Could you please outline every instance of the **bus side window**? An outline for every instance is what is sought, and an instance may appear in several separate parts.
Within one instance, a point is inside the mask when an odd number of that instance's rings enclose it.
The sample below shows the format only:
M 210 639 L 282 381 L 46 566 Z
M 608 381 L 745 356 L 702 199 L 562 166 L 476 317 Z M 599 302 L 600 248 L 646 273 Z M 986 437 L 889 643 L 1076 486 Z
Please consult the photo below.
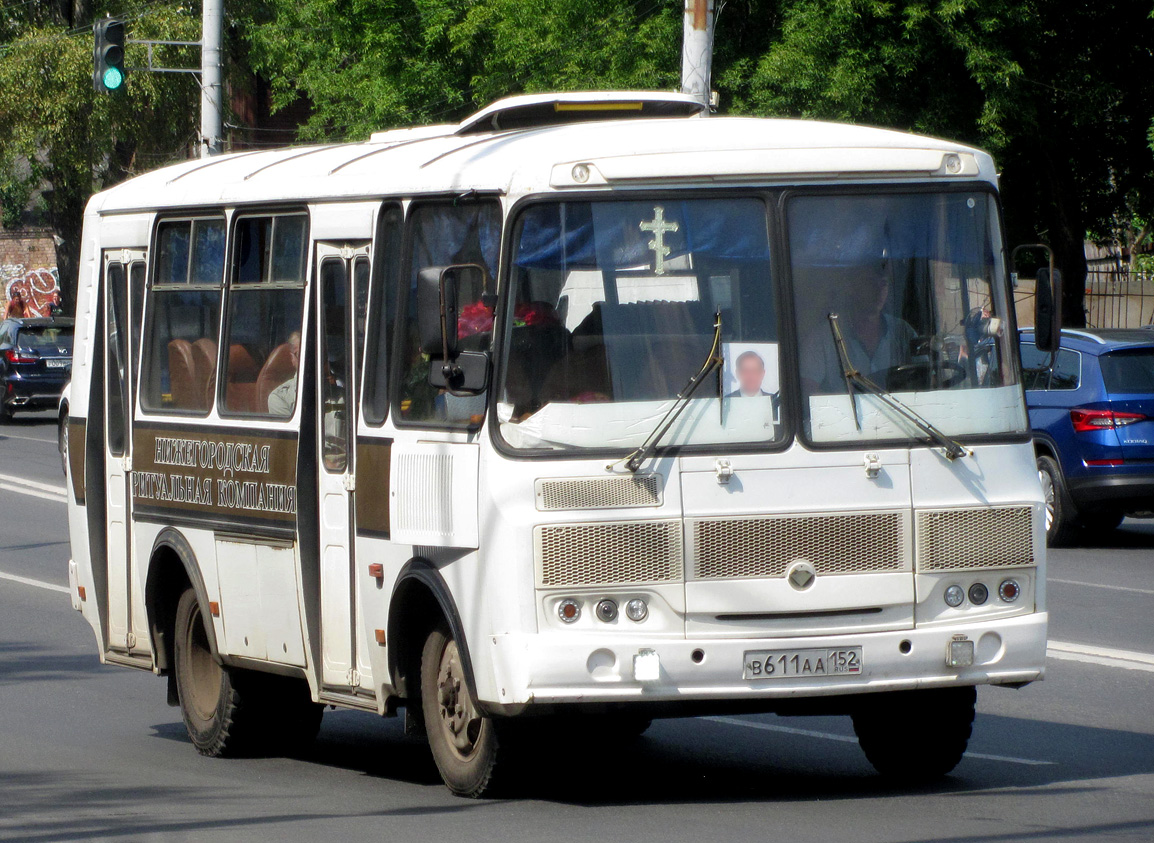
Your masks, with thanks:
M 222 217 L 160 221 L 158 225 L 154 252 L 156 256 L 147 309 L 148 326 L 143 335 L 143 363 L 140 387 L 141 404 L 145 410 L 205 414 L 212 408 L 211 384 L 215 377 L 224 267 L 225 224 Z
M 411 212 L 409 228 L 409 261 L 404 318 L 405 322 L 400 338 L 398 367 L 401 375 L 397 387 L 400 418 L 406 422 L 454 426 L 478 426 L 484 418 L 486 394 L 457 396 L 431 386 L 429 382 L 429 359 L 419 352 L 415 292 L 418 275 L 425 268 L 474 263 L 485 268 L 490 289 L 460 290 L 458 332 L 460 348 L 471 350 L 488 350 L 491 344 L 495 287 L 500 239 L 500 205 L 487 200 L 467 203 L 432 203 L 418 206 Z
M 296 404 L 307 257 L 308 217 L 302 213 L 238 218 L 234 231 L 233 263 L 228 294 L 228 317 L 222 367 L 224 382 L 222 411 L 233 414 L 291 417 Z
M 367 332 L 367 342 L 364 346 L 364 375 L 365 383 L 363 413 L 366 422 L 377 426 L 384 422 L 388 409 L 388 363 L 392 340 L 401 265 L 403 214 L 400 206 L 393 204 L 383 208 L 379 218 L 374 250 Z M 356 275 L 358 306 L 360 297 L 360 276 Z

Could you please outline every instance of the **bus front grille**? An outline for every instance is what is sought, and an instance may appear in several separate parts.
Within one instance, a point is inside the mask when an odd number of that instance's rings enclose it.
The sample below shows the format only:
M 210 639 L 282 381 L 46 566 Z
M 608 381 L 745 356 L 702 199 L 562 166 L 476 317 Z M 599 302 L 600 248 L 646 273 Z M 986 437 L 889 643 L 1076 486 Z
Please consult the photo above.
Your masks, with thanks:
M 916 564 L 918 572 L 956 571 L 995 568 L 1032 566 L 1036 564 L 1032 507 L 1028 506 L 1000 506 L 962 509 L 918 510 L 916 517 Z
M 902 511 L 870 512 L 696 519 L 689 521 L 691 557 L 690 566 L 692 579 L 764 578 L 784 577 L 792 563 L 801 560 L 808 561 L 819 575 L 901 572 L 910 570 L 910 545 L 907 513 Z
M 642 507 L 656 507 L 662 504 L 662 476 L 655 474 L 630 474 L 605 477 L 540 479 L 535 482 L 535 494 L 538 511 L 584 509 L 600 509 Z
M 534 531 L 534 549 L 539 583 L 543 586 L 608 585 L 670 582 L 681 580 L 683 552 L 681 521 L 677 520 L 651 520 L 602 523 L 537 526 Z

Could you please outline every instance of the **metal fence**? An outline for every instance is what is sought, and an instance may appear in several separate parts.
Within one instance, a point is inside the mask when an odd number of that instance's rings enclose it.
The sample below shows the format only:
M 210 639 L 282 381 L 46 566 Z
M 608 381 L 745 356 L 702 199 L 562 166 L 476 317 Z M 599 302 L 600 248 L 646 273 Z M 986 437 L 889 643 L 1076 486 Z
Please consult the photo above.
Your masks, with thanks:
M 1126 269 L 1111 268 L 1107 269 L 1091 269 L 1087 272 L 1085 302 L 1087 326 L 1097 328 L 1135 328 L 1154 323 L 1154 275 L 1139 273 L 1131 274 Z

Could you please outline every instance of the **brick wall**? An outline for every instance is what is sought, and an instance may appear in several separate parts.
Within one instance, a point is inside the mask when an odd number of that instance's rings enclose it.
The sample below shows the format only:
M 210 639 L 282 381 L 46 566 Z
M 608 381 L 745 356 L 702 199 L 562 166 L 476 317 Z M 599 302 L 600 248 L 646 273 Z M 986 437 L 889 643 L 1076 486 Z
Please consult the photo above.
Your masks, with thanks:
M 39 230 L 26 230 L 18 232 L 0 231 L 0 316 L 2 316 L 13 291 L 18 288 L 23 294 L 25 302 L 31 306 L 32 315 L 46 315 L 50 295 L 59 290 L 54 243 L 50 232 Z

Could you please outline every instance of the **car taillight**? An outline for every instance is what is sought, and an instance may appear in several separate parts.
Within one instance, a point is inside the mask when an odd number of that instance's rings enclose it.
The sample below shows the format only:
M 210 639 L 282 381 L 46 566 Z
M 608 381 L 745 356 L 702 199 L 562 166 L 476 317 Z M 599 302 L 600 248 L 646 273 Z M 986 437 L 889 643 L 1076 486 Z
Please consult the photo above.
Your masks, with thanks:
M 1117 412 L 1109 410 L 1089 410 L 1075 409 L 1070 411 L 1071 421 L 1076 432 L 1088 432 L 1106 429 L 1113 429 L 1145 420 L 1146 416 L 1142 414 Z
M 5 357 L 9 363 L 35 363 L 39 358 L 36 356 L 21 352 L 16 349 L 9 349 L 5 351 Z

